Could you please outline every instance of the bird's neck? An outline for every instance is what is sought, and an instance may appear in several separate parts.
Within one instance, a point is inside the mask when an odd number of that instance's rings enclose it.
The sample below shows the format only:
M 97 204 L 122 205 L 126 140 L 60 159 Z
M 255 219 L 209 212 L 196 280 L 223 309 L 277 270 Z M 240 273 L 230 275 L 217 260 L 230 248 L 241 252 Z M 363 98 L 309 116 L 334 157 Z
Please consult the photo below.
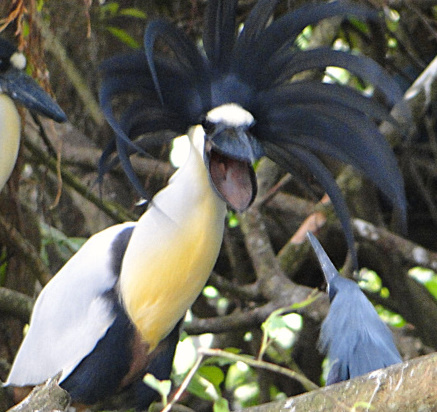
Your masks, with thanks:
M 21 121 L 16 107 L 11 98 L 4 94 L 0 94 L 0 190 L 1 190 L 11 174 L 15 164 L 18 153 L 21 129 Z
M 194 128 L 190 137 L 191 144 L 190 153 L 186 163 L 172 177 L 168 186 L 155 196 L 149 209 L 140 219 L 134 231 L 123 260 L 120 282 L 121 293 L 127 311 L 151 349 L 170 332 L 198 296 L 205 284 L 216 261 L 222 241 L 226 205 L 217 195 L 211 186 L 203 159 L 203 128 Z

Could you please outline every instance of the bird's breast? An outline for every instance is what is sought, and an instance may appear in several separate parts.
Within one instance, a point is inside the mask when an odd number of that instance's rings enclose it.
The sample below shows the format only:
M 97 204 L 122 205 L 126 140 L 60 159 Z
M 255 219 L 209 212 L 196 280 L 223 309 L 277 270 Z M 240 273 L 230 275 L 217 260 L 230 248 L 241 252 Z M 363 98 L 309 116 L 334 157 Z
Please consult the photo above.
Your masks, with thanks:
M 226 208 L 224 202 L 215 194 L 207 181 L 197 180 L 197 184 L 205 187 L 194 187 L 194 195 L 189 194 L 176 200 L 172 198 L 170 189 L 155 200 L 154 204 L 140 220 L 134 231 L 123 260 L 120 282 L 121 293 L 127 312 L 152 350 L 171 330 L 192 304 L 203 288 L 216 261 L 221 246 Z M 173 207 L 165 208 L 172 201 Z
M 0 190 L 1 190 L 11 174 L 15 164 L 18 153 L 21 129 L 20 117 L 13 101 L 6 94 L 0 94 Z

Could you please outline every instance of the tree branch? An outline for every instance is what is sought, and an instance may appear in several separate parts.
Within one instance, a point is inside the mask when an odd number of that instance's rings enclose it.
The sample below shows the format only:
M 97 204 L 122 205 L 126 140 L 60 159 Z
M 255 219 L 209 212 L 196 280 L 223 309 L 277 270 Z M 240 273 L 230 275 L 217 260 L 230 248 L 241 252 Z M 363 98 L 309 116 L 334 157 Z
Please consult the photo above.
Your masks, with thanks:
M 39 16 L 35 15 L 35 22 L 41 33 L 44 40 L 44 47 L 52 54 L 63 69 L 66 75 L 76 90 L 78 95 L 82 102 L 83 106 L 96 124 L 100 126 L 104 125 L 105 122 L 103 114 L 97 101 L 87 85 L 85 80 L 82 76 L 72 60 L 68 57 L 65 49 L 44 21 Z
M 21 233 L 2 216 L 0 214 L 0 236 L 3 243 L 7 245 L 9 249 L 21 257 L 26 265 L 42 285 L 44 285 L 52 278 L 49 270 L 39 256 L 33 245 L 24 238 Z
M 34 302 L 30 297 L 26 295 L 19 292 L 2 287 L 0 287 L 0 313 L 8 314 L 18 318 L 22 321 L 26 323 L 28 322 L 31 314 Z
M 94 204 L 109 216 L 117 222 L 124 222 L 138 219 L 136 215 L 124 209 L 118 204 L 104 200 L 92 193 L 90 189 L 82 184 L 81 180 L 61 166 L 61 172 L 63 181 L 74 189 L 83 197 Z M 48 167 L 52 172 L 57 173 L 58 167 L 57 161 L 48 155 L 36 145 L 28 139 L 25 139 L 25 146 L 33 155 L 32 160 Z
M 361 376 L 351 380 L 319 389 L 300 396 L 281 401 L 244 409 L 245 412 L 275 412 L 288 410 L 317 412 L 324 411 L 349 412 L 353 410 L 374 411 L 382 411 L 395 410 L 399 412 L 426 410 L 434 410 L 437 403 L 437 392 L 435 384 L 437 377 L 437 353 L 418 358 Z
M 59 376 L 57 376 L 48 380 L 45 384 L 37 386 L 33 389 L 29 396 L 28 396 L 20 403 L 7 412 L 52 412 L 56 411 L 59 412 L 68 410 L 71 400 L 69 394 L 58 385 Z

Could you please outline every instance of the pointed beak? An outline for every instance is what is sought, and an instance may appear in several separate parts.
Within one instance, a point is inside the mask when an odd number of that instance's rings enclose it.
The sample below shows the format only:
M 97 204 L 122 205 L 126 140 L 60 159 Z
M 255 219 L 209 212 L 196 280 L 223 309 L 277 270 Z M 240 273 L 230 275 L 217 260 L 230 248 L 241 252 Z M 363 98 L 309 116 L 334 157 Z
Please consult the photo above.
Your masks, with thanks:
M 307 236 L 310 242 L 317 257 L 325 277 L 328 287 L 335 278 L 339 276 L 338 272 L 318 240 L 311 232 L 307 232 Z
M 262 156 L 262 149 L 259 144 L 247 131 L 242 128 L 238 128 L 228 127 L 217 133 L 212 136 L 207 135 L 205 146 L 205 159 L 211 182 L 219 196 L 232 208 L 237 211 L 241 212 L 247 209 L 252 203 L 256 196 L 257 190 L 256 176 L 252 166 L 253 162 Z
M 20 103 L 30 110 L 38 113 L 54 120 L 57 122 L 64 122 L 68 119 L 62 110 L 52 99 L 32 78 L 16 68 L 10 68 L 4 73 L 0 75 L 0 92 L 7 94 L 14 100 Z

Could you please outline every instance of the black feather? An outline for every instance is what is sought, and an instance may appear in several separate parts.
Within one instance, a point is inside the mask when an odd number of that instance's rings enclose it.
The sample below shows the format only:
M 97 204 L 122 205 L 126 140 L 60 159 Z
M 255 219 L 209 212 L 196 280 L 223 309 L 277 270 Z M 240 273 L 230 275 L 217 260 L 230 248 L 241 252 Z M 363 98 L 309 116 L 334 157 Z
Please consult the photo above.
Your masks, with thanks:
M 268 22 L 271 17 L 278 2 L 278 0 L 259 0 L 250 13 L 244 24 L 244 26 L 233 51 L 233 56 L 237 58 L 247 49 L 251 47 L 257 40 L 266 27 Z
M 208 66 L 206 61 L 197 48 L 183 32 L 164 20 L 155 20 L 150 23 L 145 32 L 144 39 L 145 53 L 157 94 L 163 105 L 168 104 L 177 103 L 179 107 L 175 110 L 191 109 L 190 104 L 195 106 L 199 104 L 205 105 L 210 93 L 203 94 L 198 92 L 207 92 L 206 88 L 202 87 L 210 79 Z M 185 79 L 189 84 L 179 84 L 177 88 L 171 89 L 160 83 L 160 74 L 166 75 L 166 81 L 169 77 L 167 73 L 158 73 L 156 69 L 154 48 L 155 42 L 159 37 L 163 39 L 175 54 L 174 67 L 180 67 L 184 69 Z M 186 99 L 182 102 L 175 99 L 181 86 L 185 92 L 180 96 Z M 196 101 L 199 97 L 201 101 Z
M 393 105 L 402 99 L 402 93 L 399 87 L 393 79 L 373 60 L 364 56 L 355 55 L 340 51 L 323 48 L 317 48 L 302 52 L 288 53 L 284 54 L 280 59 L 274 59 L 272 65 L 272 78 L 275 78 L 277 83 L 281 84 L 297 74 L 312 69 L 323 69 L 329 66 L 341 67 L 345 69 L 371 84 L 380 90 L 386 98 L 389 105 Z
M 324 48 L 300 50 L 296 43 L 297 36 L 308 26 L 330 17 L 353 17 L 365 20 L 377 18 L 377 13 L 368 8 L 342 1 L 305 5 L 276 19 L 272 18 L 278 0 L 259 0 L 250 13 L 241 32 L 236 33 L 236 0 L 210 0 L 207 7 L 202 51 L 180 30 L 164 20 L 158 20 L 149 24 L 144 37 L 145 55 L 118 57 L 103 65 L 103 78 L 101 98 L 104 111 L 117 136 L 119 155 L 131 181 L 138 188 L 139 184 L 130 165 L 129 158 L 131 150 L 142 152 L 131 142 L 142 133 L 153 132 L 161 128 L 183 133 L 191 126 L 199 123 L 211 109 L 227 103 L 236 103 L 251 113 L 256 121 L 251 131 L 269 157 L 281 164 L 292 173 L 300 173 L 292 163 L 298 163 L 314 174 L 331 196 L 344 228 L 349 245 L 352 246 L 352 235 L 346 206 L 334 181 L 318 157 L 321 153 L 329 155 L 354 166 L 390 198 L 405 223 L 406 206 L 403 181 L 395 157 L 377 126 L 381 121 L 390 120 L 389 110 L 402 96 L 399 87 L 379 65 L 369 58 Z M 319 80 L 293 81 L 295 75 L 313 69 L 324 71 L 329 65 L 344 68 L 379 91 L 385 102 L 381 103 L 349 87 L 323 83 Z M 138 95 L 138 101 L 126 108 L 128 115 L 116 120 L 111 104 L 118 96 L 133 91 Z M 158 51 L 155 45 L 161 40 L 172 53 L 166 54 Z
M 354 240 L 350 223 L 350 217 L 347 206 L 340 190 L 330 172 L 316 156 L 307 150 L 296 145 L 282 145 L 266 144 L 266 152 L 269 157 L 276 162 L 282 164 L 284 168 L 293 161 L 298 161 L 311 172 L 323 187 L 329 196 L 336 210 L 339 219 L 344 229 L 347 243 L 352 255 L 354 266 L 358 268 L 358 262 L 354 244 Z
M 203 39 L 203 46 L 211 66 L 220 72 L 224 72 L 228 70 L 232 54 L 235 38 L 235 29 L 236 9 L 238 0 L 230 0 L 226 1 L 216 0 L 210 0 L 207 5 L 205 19 L 205 25 Z

